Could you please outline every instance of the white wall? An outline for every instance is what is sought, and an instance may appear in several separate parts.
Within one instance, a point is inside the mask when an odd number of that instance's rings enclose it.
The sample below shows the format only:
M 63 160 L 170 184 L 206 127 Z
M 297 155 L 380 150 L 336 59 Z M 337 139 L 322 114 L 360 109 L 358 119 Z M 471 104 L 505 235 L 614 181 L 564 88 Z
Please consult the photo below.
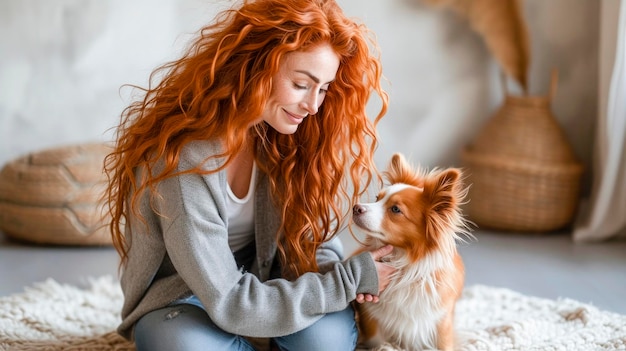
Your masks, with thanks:
M 128 91 L 119 87 L 126 83 L 145 85 L 149 72 L 159 64 L 178 56 L 189 34 L 211 19 L 215 12 L 233 1 L 167 0 L 2 0 L 0 4 L 0 164 L 27 152 L 63 144 L 96 140 L 109 140 L 112 136 L 110 129 L 118 122 L 119 114 L 128 102 Z M 467 24 L 453 14 L 426 7 L 417 0 L 338 0 L 350 16 L 361 18 L 377 34 L 391 98 L 390 111 L 378 128 L 382 139 L 377 158 L 382 168 L 392 152 L 402 151 L 415 162 L 430 166 L 444 166 L 458 164 L 460 149 L 470 141 L 500 102 L 501 94 L 497 68 L 480 37 L 471 31 Z M 573 143 L 578 155 L 590 169 L 593 129 L 597 108 L 597 48 L 599 7 L 595 0 L 527 0 L 524 7 L 531 33 L 532 63 L 530 78 L 531 93 L 544 94 L 547 89 L 550 70 L 555 66 L 560 72 L 559 92 L 554 102 L 554 111 Z

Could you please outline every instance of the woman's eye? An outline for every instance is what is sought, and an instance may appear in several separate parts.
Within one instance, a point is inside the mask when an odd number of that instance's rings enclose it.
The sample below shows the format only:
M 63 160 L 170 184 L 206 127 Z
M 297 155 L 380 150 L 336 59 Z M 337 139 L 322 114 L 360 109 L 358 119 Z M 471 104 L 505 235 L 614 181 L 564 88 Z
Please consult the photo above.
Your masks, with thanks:
M 391 207 L 391 211 L 394 213 L 401 213 L 401 212 L 400 208 L 396 205 L 395 205 Z
M 296 83 L 294 83 L 294 87 L 298 89 L 307 89 L 307 86 L 298 84 Z

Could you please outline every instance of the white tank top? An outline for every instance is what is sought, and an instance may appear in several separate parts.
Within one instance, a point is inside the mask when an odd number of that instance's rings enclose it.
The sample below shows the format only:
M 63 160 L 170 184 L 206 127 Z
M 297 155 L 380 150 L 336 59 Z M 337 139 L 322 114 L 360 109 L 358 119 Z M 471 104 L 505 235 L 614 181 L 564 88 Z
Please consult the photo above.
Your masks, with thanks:
M 232 191 L 227 183 L 227 203 L 229 224 L 228 229 L 229 244 L 231 251 L 235 252 L 243 248 L 254 240 L 254 195 L 256 187 L 256 163 L 253 163 L 253 167 L 248 191 L 245 197 L 240 199 Z

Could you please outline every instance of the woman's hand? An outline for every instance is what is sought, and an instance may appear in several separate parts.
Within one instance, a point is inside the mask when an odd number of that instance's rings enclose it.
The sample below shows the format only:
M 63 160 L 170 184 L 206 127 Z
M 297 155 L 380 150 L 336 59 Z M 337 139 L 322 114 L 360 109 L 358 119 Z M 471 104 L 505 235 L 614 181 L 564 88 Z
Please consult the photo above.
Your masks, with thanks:
M 390 281 L 392 275 L 397 269 L 382 262 L 382 258 L 392 252 L 394 246 L 387 245 L 376 250 L 370 252 L 375 263 L 378 275 L 378 279 L 379 289 L 378 296 L 386 288 Z M 377 303 L 379 301 L 379 297 L 374 295 L 368 294 L 361 294 L 357 294 L 356 302 L 360 303 L 369 302 Z

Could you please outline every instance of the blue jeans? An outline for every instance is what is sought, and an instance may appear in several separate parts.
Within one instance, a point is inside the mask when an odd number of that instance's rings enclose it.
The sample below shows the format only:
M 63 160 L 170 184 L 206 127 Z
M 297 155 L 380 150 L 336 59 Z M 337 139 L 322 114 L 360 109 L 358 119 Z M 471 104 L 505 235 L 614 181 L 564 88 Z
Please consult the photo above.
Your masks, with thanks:
M 243 337 L 223 331 L 213 323 L 196 297 L 192 296 L 178 301 L 167 307 L 148 313 L 139 320 L 135 327 L 135 340 L 137 351 L 156 351 L 231 350 L 251 351 L 255 350 L 251 343 Z M 311 326 L 301 331 L 285 336 L 273 338 L 274 342 L 281 350 L 316 351 L 352 351 L 356 348 L 357 334 L 354 312 L 351 306 L 342 311 L 327 314 Z

